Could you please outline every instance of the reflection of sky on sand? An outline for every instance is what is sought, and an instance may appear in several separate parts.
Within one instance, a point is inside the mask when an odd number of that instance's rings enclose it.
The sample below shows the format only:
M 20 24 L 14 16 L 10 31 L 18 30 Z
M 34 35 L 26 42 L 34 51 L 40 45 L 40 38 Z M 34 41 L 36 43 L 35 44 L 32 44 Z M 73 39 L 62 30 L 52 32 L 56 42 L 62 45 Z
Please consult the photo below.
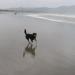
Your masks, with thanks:
M 57 14 L 29 14 L 31 15 L 26 15 L 28 16 L 41 19 L 48 20 L 50 21 L 64 23 L 62 22 L 67 23 L 75 24 L 75 15 L 69 15 Z

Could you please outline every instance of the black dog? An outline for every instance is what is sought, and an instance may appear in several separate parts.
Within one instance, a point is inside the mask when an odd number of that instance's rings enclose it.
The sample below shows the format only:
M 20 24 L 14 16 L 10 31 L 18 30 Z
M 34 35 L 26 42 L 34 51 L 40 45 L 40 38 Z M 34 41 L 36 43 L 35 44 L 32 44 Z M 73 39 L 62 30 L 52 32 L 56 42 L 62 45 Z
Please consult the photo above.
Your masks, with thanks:
M 33 40 L 38 41 L 36 39 L 37 33 L 34 33 L 30 34 L 26 32 L 26 28 L 24 31 L 24 32 L 26 36 L 25 36 L 29 43 L 29 38 L 33 43 Z

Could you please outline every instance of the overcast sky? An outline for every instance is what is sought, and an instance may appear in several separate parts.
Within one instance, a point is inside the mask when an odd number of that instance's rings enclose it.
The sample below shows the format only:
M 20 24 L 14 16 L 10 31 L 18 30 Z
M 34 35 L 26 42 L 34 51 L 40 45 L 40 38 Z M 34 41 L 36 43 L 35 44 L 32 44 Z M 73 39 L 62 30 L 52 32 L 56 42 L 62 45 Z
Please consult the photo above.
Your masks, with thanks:
M 6 8 L 19 7 L 54 7 L 66 5 L 75 5 L 75 0 L 0 0 L 0 8 Z

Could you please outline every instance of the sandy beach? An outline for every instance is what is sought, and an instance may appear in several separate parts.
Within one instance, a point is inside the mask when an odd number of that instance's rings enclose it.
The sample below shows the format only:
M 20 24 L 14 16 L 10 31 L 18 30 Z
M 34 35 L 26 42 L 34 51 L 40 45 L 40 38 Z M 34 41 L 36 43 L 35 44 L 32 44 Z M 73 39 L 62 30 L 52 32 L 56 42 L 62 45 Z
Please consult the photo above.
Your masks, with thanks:
M 72 23 L 64 22 L 65 21 L 60 22 L 51 21 L 46 19 L 31 17 L 32 16 L 27 16 L 27 14 L 16 14 L 18 15 L 10 14 L 0 14 L 0 75 L 75 75 L 75 27 L 74 20 L 72 17 L 71 22 Z M 34 40 L 33 47 L 29 46 L 29 49 L 28 47 L 28 43 L 26 39 L 25 40 L 24 30 L 26 27 L 27 31 L 27 32 L 31 33 L 36 32 L 37 34 L 37 47 L 35 42 Z M 61 18 L 59 17 L 60 18 L 53 17 L 53 18 L 49 16 L 48 18 L 57 19 Z M 48 14 L 46 17 L 46 15 L 42 17 L 44 17 L 47 18 Z M 64 19 L 65 20 L 66 22 L 66 19 Z M 61 20 L 63 20 L 62 18 Z M 72 18 L 73 20 L 72 22 Z M 70 22 L 70 19 L 69 20 Z

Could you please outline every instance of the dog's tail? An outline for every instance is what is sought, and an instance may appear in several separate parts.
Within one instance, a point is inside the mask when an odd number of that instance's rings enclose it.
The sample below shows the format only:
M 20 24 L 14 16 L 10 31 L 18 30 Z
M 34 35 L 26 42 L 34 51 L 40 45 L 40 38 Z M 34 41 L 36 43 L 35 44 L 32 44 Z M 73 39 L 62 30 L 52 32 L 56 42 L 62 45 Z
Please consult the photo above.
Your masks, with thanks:
M 24 31 L 25 34 L 27 34 L 26 29 Z

